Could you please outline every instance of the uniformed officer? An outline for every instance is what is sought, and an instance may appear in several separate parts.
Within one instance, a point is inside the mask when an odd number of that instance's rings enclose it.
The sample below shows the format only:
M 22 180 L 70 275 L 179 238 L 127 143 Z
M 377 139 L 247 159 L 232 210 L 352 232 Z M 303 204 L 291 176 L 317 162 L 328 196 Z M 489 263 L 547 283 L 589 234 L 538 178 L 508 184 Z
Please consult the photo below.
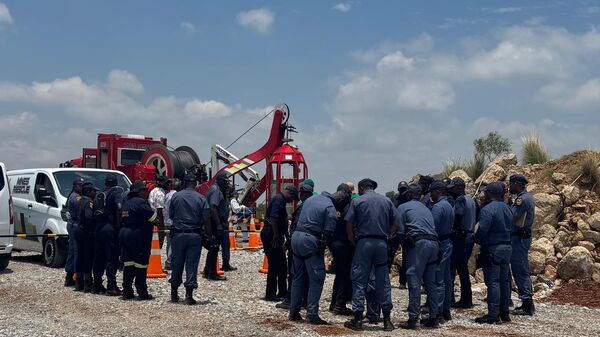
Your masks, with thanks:
M 204 229 L 210 237 L 211 226 L 209 226 L 210 216 L 210 209 L 209 204 L 203 196 L 195 191 L 196 183 L 196 178 L 194 174 L 187 174 L 184 180 L 185 189 L 174 194 L 171 200 L 169 210 L 169 215 L 172 222 L 171 232 L 172 266 L 172 272 L 170 280 L 171 286 L 171 302 L 179 302 L 178 289 L 182 282 L 182 276 L 184 268 L 186 272 L 186 280 L 184 284 L 186 290 L 185 303 L 189 305 L 197 304 L 193 297 L 193 290 L 198 288 L 197 277 L 197 273 L 202 247 L 202 236 Z
M 409 297 L 408 310 L 409 320 L 401 325 L 402 329 L 416 329 L 420 313 L 421 293 L 421 285 L 424 284 L 427 295 L 430 319 L 424 322 L 426 327 L 437 327 L 439 323 L 437 318 L 439 307 L 439 298 L 436 283 L 436 272 L 439 261 L 439 243 L 432 212 L 421 202 L 422 192 L 420 185 L 411 184 L 408 189 L 408 193 L 411 200 L 399 206 L 398 210 L 400 219 L 400 226 L 398 232 L 402 240 L 402 244 L 406 249 L 406 269 Z
M 105 179 L 105 189 L 102 194 L 104 196 L 102 201 L 98 200 L 95 201 L 96 206 L 103 202 L 102 209 L 96 209 L 95 214 L 96 225 L 94 247 L 95 247 L 93 275 L 94 281 L 92 293 L 98 294 L 107 293 L 113 296 L 119 296 L 121 292 L 117 285 L 116 276 L 118 265 L 119 254 L 118 243 L 118 215 L 121 210 L 123 195 L 124 190 L 118 185 L 117 175 L 109 173 Z M 102 278 L 105 271 L 107 278 L 107 288 L 104 288 Z
M 93 206 L 93 200 L 95 197 L 97 189 L 91 182 L 85 182 L 82 186 L 82 196 L 80 202 L 78 218 L 79 223 L 75 228 L 75 233 L 77 244 L 77 248 L 76 271 L 78 280 L 83 279 L 83 291 L 87 293 L 91 292 L 93 283 L 92 272 L 94 257 L 94 239 L 95 223 Z M 76 290 L 81 288 L 77 285 Z
M 317 325 L 327 324 L 328 323 L 319 317 L 319 303 L 325 279 L 324 251 L 335 228 L 337 217 L 332 195 L 327 192 L 307 199 L 303 204 L 296 229 L 292 235 L 291 241 L 294 265 L 294 277 L 292 285 L 291 305 L 289 319 L 293 321 L 303 320 L 300 314 L 305 287 L 307 283 L 309 288 L 307 302 L 307 317 L 310 324 Z M 347 196 L 342 192 L 335 192 L 339 195 Z
M 453 208 L 446 198 L 447 188 L 447 184 L 441 181 L 435 181 L 430 186 L 430 191 L 431 199 L 433 204 L 431 209 L 438 238 L 441 256 L 436 275 L 436 282 L 438 286 L 439 296 L 439 301 L 438 320 L 450 321 L 451 317 L 450 308 L 454 285 L 451 274 L 451 259 L 453 247 L 450 239 L 455 216 Z
M 285 234 L 288 229 L 288 216 L 286 204 L 299 199 L 298 194 L 298 188 L 293 185 L 288 185 L 281 192 L 277 194 L 271 199 L 265 214 L 266 217 L 264 226 L 260 234 L 263 245 L 269 264 L 267 276 L 265 301 L 279 302 L 287 296 L 287 283 L 286 281 L 287 271 L 284 247 L 284 242 Z
M 346 303 L 352 299 L 352 288 L 351 273 L 352 259 L 354 255 L 354 245 L 349 241 L 347 231 L 346 222 L 344 218 L 348 211 L 349 207 L 349 203 L 339 212 L 330 247 L 334 262 L 334 268 L 335 276 L 332 293 L 332 299 L 330 307 L 330 311 L 337 315 L 344 315 L 348 316 L 352 315 L 352 310 L 346 307 Z M 344 192 L 350 201 L 353 191 L 347 184 L 342 184 L 338 186 L 337 191 Z
M 408 193 L 408 186 L 409 184 L 405 181 L 401 181 L 398 185 L 398 197 L 395 206 L 397 207 L 409 201 Z M 406 289 L 406 250 L 403 246 L 402 251 L 402 260 L 403 262 L 399 269 L 399 283 L 401 289 Z M 399 236 L 397 236 L 392 240 L 392 245 L 396 247 L 391 258 L 392 264 L 397 250 L 401 245 Z
M 481 211 L 478 231 L 475 232 L 474 239 L 481 247 L 478 259 L 479 265 L 483 268 L 484 280 L 488 290 L 487 302 L 488 310 L 487 314 L 476 319 L 477 323 L 497 324 L 503 321 L 510 321 L 509 312 L 510 289 L 509 274 L 509 262 L 511 258 L 510 231 L 513 220 L 512 212 L 503 200 L 503 188 L 500 183 L 495 182 L 486 186 L 484 191 L 487 204 Z
M 74 235 L 75 231 L 74 227 L 78 225 L 78 221 L 79 205 L 81 197 L 82 185 L 84 182 L 83 178 L 76 178 L 73 182 L 73 187 L 67 199 L 67 208 L 69 215 L 67 223 L 67 231 L 69 235 L 67 257 L 65 264 L 65 271 L 66 273 L 64 285 L 68 287 L 76 285 L 74 279 L 75 270 L 75 264 L 77 252 L 76 239 Z M 84 286 L 82 282 L 80 286 Z
M 154 297 L 148 293 L 146 279 L 151 247 L 153 228 L 157 220 L 157 215 L 152 209 L 147 199 L 149 194 L 147 186 L 141 181 L 136 181 L 131 185 L 130 190 L 123 204 L 121 215 L 122 217 L 122 227 L 119 234 L 119 238 L 121 247 L 121 260 L 124 266 L 123 271 L 123 281 L 122 300 L 128 300 L 134 298 L 133 287 L 134 281 L 139 300 L 150 300 Z
M 422 192 L 422 196 L 420 200 L 420 201 L 424 204 L 429 208 L 431 208 L 431 202 L 429 190 L 430 185 L 434 182 L 434 179 L 430 176 L 426 175 L 424 176 L 420 176 L 418 183 L 421 188 Z
M 287 294 L 284 300 L 276 305 L 276 308 L 289 310 L 291 305 L 291 289 L 294 276 L 294 265 L 293 260 L 294 260 L 291 247 L 291 237 L 296 229 L 304 201 L 313 196 L 313 188 L 308 184 L 301 184 L 299 190 L 299 197 L 301 202 L 292 214 L 292 218 L 288 233 L 286 235 L 285 247 L 287 251 L 287 271 L 288 275 L 287 280 Z M 308 284 L 306 284 L 304 294 L 305 303 L 308 295 Z
M 460 300 L 450 305 L 455 308 L 470 308 L 473 306 L 472 299 L 472 293 L 468 265 L 468 261 L 471 255 L 473 249 L 474 243 L 472 239 L 472 235 L 476 221 L 476 204 L 473 198 L 465 194 L 465 181 L 459 177 L 455 177 L 448 186 L 450 194 L 454 196 L 455 201 L 454 210 L 455 215 L 453 228 L 452 241 L 453 246 L 452 253 L 452 280 L 454 280 L 455 275 L 458 274 L 461 288 L 460 295 Z
M 518 290 L 519 297 L 522 301 L 522 305 L 514 309 L 513 314 L 518 315 L 533 315 L 535 311 L 535 307 L 533 301 L 533 291 L 529 269 L 528 255 L 532 240 L 531 230 L 534 222 L 535 212 L 535 200 L 526 188 L 528 181 L 525 176 L 518 174 L 514 174 L 509 179 L 510 184 L 509 189 L 511 194 L 516 195 L 516 198 L 512 204 L 511 209 L 513 216 L 513 222 L 511 230 L 511 241 L 512 249 L 511 266 L 512 274 Z
M 212 230 L 211 231 L 216 240 L 216 244 L 212 244 L 208 252 L 205 267 L 205 278 L 212 280 L 226 280 L 226 277 L 217 274 L 217 262 L 219 249 L 219 245 L 222 250 L 223 266 L 222 271 L 230 271 L 237 270 L 230 265 L 230 245 L 228 233 L 229 200 L 225 196 L 230 188 L 227 173 L 223 172 L 217 176 L 216 183 L 209 188 L 206 198 L 209 204 Z
M 362 323 L 366 289 L 371 271 L 375 269 L 375 274 L 377 301 L 383 313 L 384 319 L 384 330 L 389 331 L 394 329 L 390 316 L 392 306 L 387 254 L 387 245 L 389 237 L 396 232 L 398 224 L 398 213 L 390 199 L 375 192 L 378 183 L 370 179 L 363 179 L 358 183 L 359 197 L 352 200 L 345 218 L 347 225 L 348 239 L 355 244 L 356 250 L 352 264 L 352 277 L 353 289 L 352 310 L 354 315 L 353 319 L 344 323 L 346 327 L 355 330 L 363 330 Z

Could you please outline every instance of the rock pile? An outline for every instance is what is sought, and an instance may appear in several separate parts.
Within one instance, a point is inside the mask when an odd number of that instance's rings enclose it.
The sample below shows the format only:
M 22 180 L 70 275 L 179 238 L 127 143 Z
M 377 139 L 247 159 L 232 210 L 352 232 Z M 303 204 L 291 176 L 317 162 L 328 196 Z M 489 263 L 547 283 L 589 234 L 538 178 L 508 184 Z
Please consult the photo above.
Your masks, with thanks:
M 574 152 L 562 158 L 540 165 L 517 166 L 517 157 L 513 154 L 507 154 L 490 163 L 484 173 L 473 182 L 463 171 L 455 171 L 450 177 L 459 176 L 467 181 L 467 191 L 473 194 L 484 186 L 494 181 L 507 181 L 512 174 L 519 173 L 525 175 L 530 181 L 528 188 L 536 202 L 536 216 L 532 231 L 533 239 L 529 255 L 529 267 L 538 297 L 545 295 L 548 289 L 570 280 L 596 281 L 600 283 L 600 196 L 596 191 L 600 186 L 590 185 L 578 172 L 582 161 L 592 155 L 600 164 L 600 153 L 588 151 Z M 470 267 L 476 282 L 478 282 L 473 260 Z

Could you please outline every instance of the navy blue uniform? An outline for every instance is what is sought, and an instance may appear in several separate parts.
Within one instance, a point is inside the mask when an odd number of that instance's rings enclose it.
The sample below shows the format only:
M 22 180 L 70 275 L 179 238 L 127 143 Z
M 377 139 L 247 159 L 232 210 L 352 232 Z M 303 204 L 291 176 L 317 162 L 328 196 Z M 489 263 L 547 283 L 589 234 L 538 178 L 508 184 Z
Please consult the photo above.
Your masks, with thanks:
M 449 313 L 453 291 L 453 283 L 451 269 L 452 242 L 450 239 L 454 222 L 454 209 L 448 201 L 446 197 L 442 196 L 432 207 L 431 211 L 434 221 L 439 242 L 439 247 L 442 256 L 437 269 L 436 281 L 438 286 L 439 298 L 439 313 Z
M 65 264 L 65 271 L 68 273 L 75 273 L 75 264 L 77 253 L 77 248 L 75 234 L 75 229 L 74 227 L 78 226 L 79 205 L 81 197 L 80 194 L 75 191 L 72 191 L 68 198 L 67 203 L 67 207 L 70 217 L 67 223 L 67 231 L 69 235 L 67 257 Z
M 513 217 L 511 211 L 508 207 L 501 199 L 491 201 L 491 202 L 481 209 L 480 216 L 479 227 L 474 237 L 476 243 L 481 244 L 480 260 L 480 264 L 483 268 L 484 280 L 488 290 L 487 304 L 488 308 L 488 317 L 497 320 L 500 314 L 508 314 L 509 308 L 510 295 L 509 262 L 511 258 L 510 229 L 512 225 Z
M 291 291 L 292 283 L 294 276 L 294 266 L 293 262 L 294 258 L 291 248 L 291 237 L 296 229 L 300 214 L 302 209 L 303 203 L 301 203 L 292 214 L 292 218 L 289 230 L 289 233 L 286 233 L 286 237 L 287 261 L 287 271 L 288 275 L 287 280 L 287 295 L 286 300 L 291 304 Z M 305 301 L 308 295 L 308 284 L 305 289 Z
M 387 242 L 391 224 L 398 219 L 398 214 L 390 199 L 372 191 L 368 191 L 351 201 L 345 220 L 353 224 L 354 236 L 357 241 L 356 250 L 352 264 L 352 271 L 351 275 L 353 288 L 352 311 L 356 313 L 364 312 L 365 295 L 371 272 L 375 269 L 375 289 L 377 296 L 377 302 L 384 314 L 389 314 L 392 308 L 391 295 L 391 289 L 387 257 Z
M 469 308 L 472 303 L 472 294 L 468 264 L 469 259 L 472 253 L 474 244 L 472 235 L 476 221 L 477 206 L 473 198 L 464 194 L 460 194 L 455 200 L 454 211 L 455 215 L 452 240 L 453 244 L 452 257 L 452 280 L 455 274 L 459 275 L 461 290 L 461 297 L 460 302 L 464 304 Z
M 406 249 L 406 271 L 407 282 L 409 293 L 409 298 L 408 311 L 410 319 L 415 319 L 420 315 L 421 292 L 421 285 L 424 284 L 427 293 L 429 312 L 432 317 L 436 317 L 439 309 L 439 300 L 436 282 L 436 273 L 438 261 L 439 244 L 433 216 L 430 210 L 420 201 L 413 200 L 399 206 L 398 210 L 400 217 L 400 226 L 398 233 L 403 241 L 403 245 Z
M 279 235 L 284 235 L 288 229 L 288 216 L 286 206 L 287 202 L 283 194 L 279 193 L 271 199 L 266 212 L 266 223 L 260 234 L 264 249 L 269 265 L 267 276 L 266 293 L 266 298 L 273 298 L 277 297 L 282 298 L 287 297 L 287 285 L 286 278 L 287 270 L 286 261 L 283 243 L 275 248 L 272 244 L 275 239 L 271 221 L 276 218 L 278 222 L 278 231 Z
M 206 199 L 210 207 L 216 207 L 219 220 L 219 224 L 213 224 L 215 230 L 213 233 L 222 250 L 223 266 L 229 266 L 230 260 L 230 245 L 228 233 L 229 202 L 225 198 L 218 184 L 214 184 L 208 189 Z M 205 269 L 209 274 L 216 275 L 216 266 L 218 255 L 219 245 L 214 245 L 213 248 L 208 251 Z
M 152 209 L 147 200 L 140 197 L 135 193 L 130 193 L 124 202 L 122 208 L 122 227 L 119 234 L 119 238 L 121 247 L 121 260 L 124 266 L 123 271 L 123 292 L 124 296 L 133 296 L 133 291 L 132 287 L 134 280 L 138 296 L 143 297 L 148 296 L 146 280 L 147 270 L 151 249 L 154 222 L 156 221 L 157 215 Z
M 328 192 L 323 192 L 322 194 L 308 198 L 303 204 L 296 229 L 292 235 L 291 242 L 294 259 L 294 277 L 292 286 L 291 305 L 291 312 L 296 313 L 300 311 L 306 286 L 308 282 L 307 314 L 310 318 L 318 316 L 319 303 L 325 278 L 324 248 L 321 242 L 324 232 L 334 232 L 337 220 L 336 211 Z
M 511 209 L 513 216 L 513 223 L 511 226 L 511 243 L 512 249 L 511 264 L 511 270 L 518 290 L 520 300 L 531 300 L 533 295 L 533 290 L 529 271 L 528 254 L 532 242 L 531 229 L 534 221 L 535 213 L 535 201 L 531 194 L 525 190 L 519 194 L 513 203 Z
M 76 272 L 78 276 L 77 277 L 83 276 L 83 280 L 91 286 L 92 278 L 92 271 L 94 255 L 94 238 L 95 224 L 92 200 L 86 196 L 82 196 L 79 202 L 78 218 L 78 224 L 75 228 L 75 236 L 77 244 Z
M 94 285 L 97 290 L 102 287 L 102 278 L 105 271 L 107 278 L 107 288 L 112 289 L 117 289 L 116 276 L 120 251 L 118 241 L 117 215 L 120 210 L 119 207 L 123 200 L 123 189 L 118 186 L 113 186 L 104 191 L 105 199 L 105 209 L 103 214 L 96 213 L 95 244 L 94 265 L 93 271 L 94 277 Z
M 182 276 L 184 268 L 186 272 L 186 280 L 184 284 L 186 289 L 196 289 L 198 285 L 197 282 L 197 273 L 202 247 L 202 238 L 204 219 L 208 216 L 210 209 L 207 200 L 192 188 L 188 188 L 174 194 L 171 200 L 169 211 L 169 216 L 173 223 L 172 228 L 171 240 L 172 254 L 172 272 L 170 282 L 173 287 L 179 287 L 182 282 Z

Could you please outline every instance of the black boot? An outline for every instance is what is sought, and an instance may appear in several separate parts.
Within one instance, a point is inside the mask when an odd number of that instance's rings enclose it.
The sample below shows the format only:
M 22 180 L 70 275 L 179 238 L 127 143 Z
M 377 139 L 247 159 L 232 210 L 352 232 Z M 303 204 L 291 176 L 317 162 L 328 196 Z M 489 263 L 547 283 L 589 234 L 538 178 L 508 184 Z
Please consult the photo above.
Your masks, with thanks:
M 421 323 L 425 328 L 435 329 L 439 328 L 439 325 L 440 321 L 438 317 L 430 315 L 430 317 Z
M 229 264 L 224 264 L 224 266 L 220 269 L 223 271 L 227 272 L 231 271 L 235 271 L 238 269 L 234 267 Z
M 328 325 L 328 322 L 324 320 L 317 315 L 315 316 L 308 316 L 308 320 L 311 325 Z
M 188 305 L 194 305 L 198 302 L 193 298 L 193 288 L 186 288 L 186 290 L 185 303 Z
M 485 315 L 475 319 L 475 323 L 482 324 L 501 324 L 501 320 L 497 317 L 491 317 L 487 315 Z
M 451 307 L 454 308 L 464 309 L 468 309 L 473 307 L 473 305 L 472 301 L 463 301 L 462 299 L 457 302 L 452 304 Z
M 84 274 L 83 283 L 83 292 L 86 293 L 90 293 L 92 290 L 93 286 L 93 282 L 92 275 L 90 274 Z
M 522 305 L 519 307 L 515 308 L 512 313 L 514 315 L 523 315 L 532 316 L 535 312 L 535 307 L 532 299 L 527 299 L 522 301 Z
M 334 307 L 333 312 L 336 315 L 348 316 L 352 316 L 353 315 L 352 310 L 346 307 Z
M 79 273 L 77 274 L 76 275 L 75 286 L 74 291 L 83 291 L 84 287 L 84 283 L 83 274 Z
M 147 272 L 147 268 L 139 268 L 135 267 L 135 287 L 138 295 L 137 299 L 141 301 L 155 299 L 152 295 L 148 293 L 147 282 L 146 284 Z
M 70 272 L 67 272 L 65 278 L 64 286 L 66 287 L 70 287 L 75 285 L 75 281 L 73 279 L 74 273 Z
M 291 321 L 303 321 L 303 319 L 300 314 L 301 313 L 297 312 L 292 313 L 290 312 L 288 319 Z
M 178 287 L 172 286 L 171 287 L 171 301 L 172 303 L 176 303 L 179 302 L 180 299 L 178 295 Z
M 350 320 L 345 322 L 344 325 L 345 327 L 355 331 L 362 331 L 363 329 L 363 322 L 362 324 L 363 317 L 363 313 L 361 312 L 354 312 L 354 318 Z
M 417 322 L 417 318 L 415 316 L 414 318 L 410 318 L 405 322 L 401 324 L 400 323 L 400 328 L 405 329 L 409 329 L 414 330 L 418 328 Z
M 511 320 L 509 312 L 504 312 L 506 313 L 501 313 L 500 316 L 500 320 L 503 322 L 511 322 Z
M 386 331 L 393 331 L 395 327 L 391 321 L 390 313 L 384 313 L 383 316 L 383 330 Z
M 122 295 L 121 299 L 126 300 L 132 299 L 135 297 L 133 291 L 133 284 L 135 273 L 135 267 L 131 266 L 125 266 L 123 269 L 123 282 L 122 287 L 123 285 Z
M 102 278 L 97 277 L 99 278 L 94 278 L 92 289 L 91 293 L 92 292 L 94 294 L 102 294 L 106 293 L 107 289 L 103 286 L 102 282 Z
M 451 320 L 452 320 L 451 312 L 449 311 L 447 311 L 442 314 L 443 320 L 447 322 Z

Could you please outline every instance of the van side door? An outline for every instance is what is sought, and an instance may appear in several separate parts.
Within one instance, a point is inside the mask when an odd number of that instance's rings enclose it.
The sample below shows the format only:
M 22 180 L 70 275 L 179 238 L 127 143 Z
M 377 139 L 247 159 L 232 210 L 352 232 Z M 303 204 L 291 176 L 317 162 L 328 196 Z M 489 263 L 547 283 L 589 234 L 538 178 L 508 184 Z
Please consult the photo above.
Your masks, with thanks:
M 47 219 L 54 217 L 58 209 L 58 201 L 52 181 L 46 173 L 42 172 L 38 172 L 35 182 L 34 189 L 34 200 L 31 204 L 31 221 L 33 233 L 27 233 L 32 234 L 43 234 L 46 228 Z M 42 239 L 41 237 L 36 240 L 41 244 Z M 40 246 L 40 252 L 41 250 L 41 245 Z

